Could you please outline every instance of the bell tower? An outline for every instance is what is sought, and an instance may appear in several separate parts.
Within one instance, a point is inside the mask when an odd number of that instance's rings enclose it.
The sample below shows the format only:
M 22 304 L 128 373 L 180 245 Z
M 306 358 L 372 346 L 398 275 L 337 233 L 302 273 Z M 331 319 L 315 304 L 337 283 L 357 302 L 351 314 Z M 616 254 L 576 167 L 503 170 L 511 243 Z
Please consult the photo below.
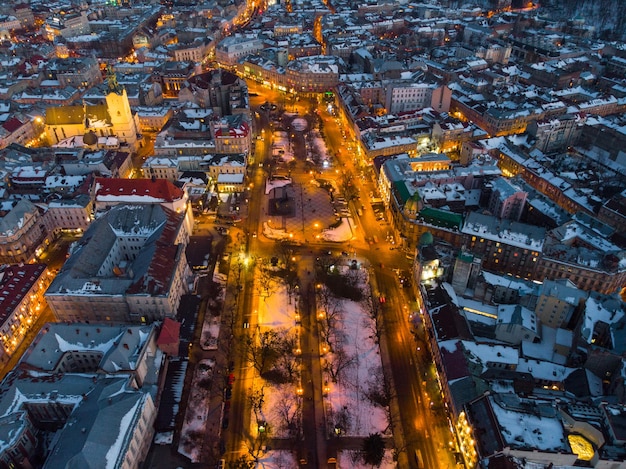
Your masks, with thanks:
M 132 112 L 126 91 L 117 81 L 117 77 L 109 65 L 107 69 L 107 77 L 108 91 L 106 98 L 107 108 L 113 129 L 113 133 L 120 141 L 125 143 L 130 147 L 131 151 L 136 151 L 138 144 L 137 136 L 139 131 L 135 117 Z

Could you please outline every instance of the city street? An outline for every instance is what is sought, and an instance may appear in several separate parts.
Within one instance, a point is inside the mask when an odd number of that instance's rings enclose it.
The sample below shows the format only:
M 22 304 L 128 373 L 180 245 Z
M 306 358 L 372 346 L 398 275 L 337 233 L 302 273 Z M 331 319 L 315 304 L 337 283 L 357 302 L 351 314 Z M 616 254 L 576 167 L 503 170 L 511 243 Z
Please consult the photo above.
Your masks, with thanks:
M 241 228 L 245 246 L 242 254 L 251 260 L 251 266 L 276 254 L 276 241 L 263 235 L 263 223 L 285 230 L 289 234 L 299 261 L 298 271 L 302 293 L 310 290 L 315 258 L 322 251 L 338 256 L 343 252 L 362 260 L 372 273 L 374 301 L 384 296 L 385 302 L 380 305 L 384 327 L 381 354 L 395 392 L 392 407 L 394 442 L 400 467 L 418 467 L 414 452 L 419 451 L 427 468 L 456 468 L 453 455 L 449 448 L 451 437 L 428 350 L 424 347 L 417 348 L 415 336 L 424 332 L 411 329 L 408 319 L 409 309 L 418 290 L 401 288 L 396 272 L 409 270 L 411 262 L 401 247 L 385 213 L 376 212 L 369 200 L 377 191 L 369 168 L 358 168 L 350 149 L 355 148 L 342 130 L 338 119 L 329 114 L 323 102 L 317 108 L 322 124 L 326 144 L 333 163 L 331 168 L 312 170 L 306 162 L 305 131 L 295 131 L 288 126 L 295 116 L 311 122 L 314 118 L 306 115 L 311 109 L 311 101 L 296 101 L 281 93 L 251 84 L 251 92 L 258 94 L 251 99 L 256 116 L 257 132 L 263 139 L 257 140 L 255 162 L 249 172 L 250 190 L 247 216 Z M 328 441 L 323 433 L 318 431 L 323 416 L 319 364 L 319 356 L 305 351 L 317 349 L 315 321 L 308 321 L 315 296 L 304 294 L 303 322 L 303 358 L 304 408 L 304 446 L 298 454 L 313 467 L 334 467 L 334 463 L 327 463 L 341 446 L 341 440 Z M 287 193 L 295 200 L 295 213 L 291 216 L 271 216 L 268 206 L 275 193 L 265 194 L 265 184 L 271 160 L 273 121 L 280 117 L 271 107 L 276 102 L 276 108 L 290 111 L 281 121 L 291 135 L 295 160 L 288 170 L 292 183 Z M 353 237 L 345 243 L 329 243 L 319 239 L 320 230 L 334 221 L 333 205 L 327 191 L 310 182 L 314 177 L 332 181 L 337 188 L 345 188 L 346 180 L 355 185 L 349 205 Z M 249 438 L 250 414 L 245 398 L 245 386 L 235 386 L 227 439 L 227 460 L 245 453 L 245 440 Z M 241 334 L 254 329 L 257 320 L 255 304 L 254 268 L 243 270 L 242 289 L 239 295 L 236 324 L 241 324 Z M 249 381 L 251 377 L 242 369 L 244 380 Z

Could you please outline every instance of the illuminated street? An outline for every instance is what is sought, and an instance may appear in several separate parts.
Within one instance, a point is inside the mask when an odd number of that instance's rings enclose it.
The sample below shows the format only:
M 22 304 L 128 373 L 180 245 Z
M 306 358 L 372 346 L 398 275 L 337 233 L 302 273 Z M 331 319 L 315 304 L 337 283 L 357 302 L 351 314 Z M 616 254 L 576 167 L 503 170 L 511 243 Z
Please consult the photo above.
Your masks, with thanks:
M 310 288 L 308 272 L 312 271 L 317 254 L 320 250 L 329 250 L 339 257 L 342 251 L 366 260 L 374 277 L 374 299 L 384 296 L 387 302 L 379 305 L 384 323 L 384 339 L 381 345 L 383 360 L 392 372 L 391 381 L 395 390 L 392 407 L 394 443 L 400 467 L 418 467 L 414 452 L 420 451 L 427 468 L 456 468 L 453 452 L 454 441 L 442 401 L 431 359 L 423 337 L 423 328 L 410 329 L 409 314 L 416 301 L 411 296 L 420 293 L 415 289 L 402 289 L 395 271 L 410 269 L 412 253 L 396 243 L 399 239 L 388 222 L 374 211 L 369 194 L 376 195 L 374 182 L 370 179 L 371 171 L 367 167 L 357 168 L 354 150 L 357 146 L 346 133 L 340 119 L 330 114 L 327 102 L 299 98 L 249 82 L 251 96 L 251 109 L 256 118 L 258 138 L 250 178 L 251 186 L 246 220 L 242 226 L 244 255 L 251 260 L 250 266 L 242 270 L 243 288 L 239 297 L 236 323 L 254 329 L 257 319 L 255 315 L 257 298 L 254 294 L 254 264 L 257 260 L 270 258 L 275 248 L 275 242 L 262 234 L 264 222 L 287 230 L 299 260 L 300 287 L 304 290 Z M 281 108 L 289 116 L 306 116 L 313 109 L 322 120 L 325 140 L 330 155 L 336 155 L 329 167 L 314 176 L 303 161 L 304 149 L 295 138 L 295 163 L 288 167 L 296 197 L 296 217 L 281 219 L 267 214 L 268 195 L 264 194 L 265 180 L 271 167 L 271 148 L 273 143 L 273 119 L 286 120 L 280 113 Z M 338 244 L 329 244 L 321 241 L 318 236 L 323 226 L 333 221 L 333 214 L 326 211 L 330 204 L 326 195 L 310 182 L 313 176 L 334 181 L 339 188 L 349 180 L 357 189 L 348 205 L 351 212 L 353 235 L 349 241 Z M 244 451 L 249 425 L 244 383 L 252 379 L 244 367 L 240 386 L 235 385 L 225 454 L 233 459 Z M 305 425 L 304 438 L 309 458 L 319 459 L 313 467 L 326 467 L 324 460 L 334 457 L 333 452 L 341 447 L 341 442 L 327 441 L 322 434 Z M 321 388 L 314 381 L 312 387 L 304 387 L 305 397 L 312 396 L 310 413 L 312 420 L 321 406 Z M 318 365 L 316 356 L 305 353 L 302 360 L 306 373 L 314 373 Z M 315 329 L 303 322 L 307 342 L 316 341 Z M 269 107 L 274 104 L 277 109 L 270 118 Z

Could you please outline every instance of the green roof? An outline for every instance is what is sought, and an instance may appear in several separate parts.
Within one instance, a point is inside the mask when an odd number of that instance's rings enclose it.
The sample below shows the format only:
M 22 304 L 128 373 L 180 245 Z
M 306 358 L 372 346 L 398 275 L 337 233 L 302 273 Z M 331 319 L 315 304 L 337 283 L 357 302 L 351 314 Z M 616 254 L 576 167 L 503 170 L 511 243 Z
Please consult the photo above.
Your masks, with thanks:
M 470 263 L 473 261 L 474 257 L 474 255 L 470 252 L 465 251 L 461 251 L 457 257 L 459 259 L 462 261 L 469 263 Z
M 425 207 L 419 213 L 419 215 L 426 223 L 443 228 L 456 228 L 460 229 L 463 221 L 462 215 L 451 212 L 428 207 Z
M 396 194 L 399 203 L 403 206 L 406 202 L 411 196 L 411 194 L 407 188 L 404 180 L 400 180 L 398 181 L 394 181 L 393 184 L 394 193 Z

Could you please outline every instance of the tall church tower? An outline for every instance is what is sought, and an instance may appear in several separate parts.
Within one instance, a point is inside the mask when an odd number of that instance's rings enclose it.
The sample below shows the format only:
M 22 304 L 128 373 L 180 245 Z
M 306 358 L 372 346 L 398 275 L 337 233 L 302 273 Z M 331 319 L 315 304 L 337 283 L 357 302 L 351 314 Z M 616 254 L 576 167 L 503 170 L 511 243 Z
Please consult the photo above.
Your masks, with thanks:
M 115 73 L 108 67 L 107 72 L 108 93 L 106 96 L 107 107 L 113 129 L 113 133 L 121 142 L 125 142 L 132 151 L 136 151 L 138 147 L 138 138 L 139 130 L 137 122 L 131 110 L 126 90 L 118 83 Z

